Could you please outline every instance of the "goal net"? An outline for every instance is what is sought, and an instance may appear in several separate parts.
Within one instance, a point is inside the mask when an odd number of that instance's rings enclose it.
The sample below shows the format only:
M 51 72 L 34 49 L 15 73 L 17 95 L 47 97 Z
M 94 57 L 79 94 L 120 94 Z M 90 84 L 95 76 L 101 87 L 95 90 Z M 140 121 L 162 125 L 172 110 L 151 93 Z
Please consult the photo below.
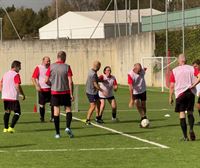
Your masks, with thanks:
M 164 89 L 165 88 L 169 88 L 169 81 L 171 70 L 172 68 L 176 66 L 177 57 L 164 57 L 160 56 L 158 57 L 144 57 L 141 59 L 141 63 L 143 67 L 147 68 L 146 74 L 145 77 L 147 85 L 148 86 L 157 87 L 161 87 L 161 90 L 163 93 Z

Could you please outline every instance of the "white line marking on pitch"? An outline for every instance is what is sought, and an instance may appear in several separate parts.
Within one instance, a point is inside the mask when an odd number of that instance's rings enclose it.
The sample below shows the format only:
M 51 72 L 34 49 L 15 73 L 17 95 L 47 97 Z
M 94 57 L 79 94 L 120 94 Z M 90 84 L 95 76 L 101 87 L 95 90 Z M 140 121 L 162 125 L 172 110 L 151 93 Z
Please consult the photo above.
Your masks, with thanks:
M 148 111 L 169 111 L 170 109 L 163 108 L 161 109 L 148 109 Z M 135 109 L 123 109 L 125 110 L 121 109 L 116 111 L 139 111 Z M 87 110 L 79 110 L 82 112 L 87 112 Z M 109 110 L 103 110 L 106 111 L 111 111 Z
M 147 91 L 154 92 L 168 93 L 168 91 L 166 91 L 162 92 L 160 87 L 160 90 L 156 90 L 148 88 L 147 87 Z M 128 89 L 128 86 L 117 86 L 120 88 L 124 89 Z
M 76 152 L 77 150 L 77 152 L 82 151 L 105 151 L 120 150 L 143 150 L 156 149 L 160 149 L 157 147 L 135 147 L 133 148 L 129 147 L 127 148 L 89 148 L 73 149 L 40 149 L 24 150 L 18 150 L 16 151 L 20 153 L 35 152 L 63 152 L 72 151 Z M 3 151 L 1 152 L 5 152 L 7 151 Z
M 147 143 L 152 145 L 157 146 L 161 148 L 168 149 L 169 147 L 155 142 L 144 139 L 134 136 L 118 131 L 104 126 L 92 123 L 92 125 L 94 125 L 96 127 L 101 128 L 114 133 L 119 134 L 123 136 L 138 140 L 139 141 Z M 83 122 L 81 119 L 74 117 L 73 118 L 73 119 L 78 121 Z M 65 114 L 61 113 L 62 116 L 65 116 Z

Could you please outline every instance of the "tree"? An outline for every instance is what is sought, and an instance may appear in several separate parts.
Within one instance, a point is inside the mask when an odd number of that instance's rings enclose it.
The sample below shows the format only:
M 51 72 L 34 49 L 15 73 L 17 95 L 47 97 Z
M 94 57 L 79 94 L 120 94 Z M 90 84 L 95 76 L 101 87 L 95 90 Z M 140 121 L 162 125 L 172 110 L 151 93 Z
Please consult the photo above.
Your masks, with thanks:
M 32 9 L 28 9 L 20 8 L 21 9 L 17 9 L 9 13 L 9 15 L 13 22 L 21 37 L 34 36 L 35 32 L 36 34 L 35 26 L 35 22 L 36 14 Z M 4 17 L 3 35 L 3 38 L 6 39 L 14 39 L 18 38 L 11 24 L 9 19 L 8 18 L 6 14 Z
M 68 4 L 66 0 L 59 0 L 57 1 L 58 3 L 58 16 L 60 16 L 71 10 L 74 10 L 74 6 L 73 8 L 72 6 Z M 51 21 L 52 20 L 56 19 L 56 0 L 53 0 L 51 5 L 48 10 L 48 15 Z

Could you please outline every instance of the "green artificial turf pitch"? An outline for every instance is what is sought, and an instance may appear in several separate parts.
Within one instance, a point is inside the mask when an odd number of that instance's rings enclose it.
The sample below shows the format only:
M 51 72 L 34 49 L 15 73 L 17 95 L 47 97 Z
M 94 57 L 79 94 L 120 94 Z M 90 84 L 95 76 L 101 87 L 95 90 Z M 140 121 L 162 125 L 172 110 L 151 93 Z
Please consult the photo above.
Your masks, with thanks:
M 174 111 L 174 107 L 168 105 L 168 92 L 161 93 L 159 89 L 149 88 L 147 92 L 148 101 L 147 102 L 147 113 L 150 120 L 150 129 L 139 128 L 139 115 L 135 108 L 131 109 L 128 108 L 129 92 L 127 86 L 120 86 L 115 96 L 118 104 L 118 117 L 120 121 L 117 123 L 111 122 L 111 109 L 107 102 L 103 118 L 105 122 L 102 129 L 95 126 L 87 126 L 82 122 L 75 120 L 72 121 L 72 129 L 75 137 L 71 140 L 64 131 L 65 127 L 65 116 L 61 115 L 61 139 L 54 139 L 55 132 L 54 124 L 49 122 L 50 117 L 49 108 L 47 106 L 46 123 L 40 123 L 39 118 L 39 113 L 34 113 L 33 111 L 36 100 L 36 92 L 33 86 L 22 86 L 27 97 L 25 101 L 21 101 L 22 114 L 20 119 L 15 128 L 16 132 L 12 134 L 0 132 L 0 168 L 60 168 L 64 167 L 75 168 L 161 168 L 176 168 L 183 167 L 194 168 L 199 167 L 200 129 L 198 125 L 195 125 L 195 129 L 197 140 L 193 142 L 183 142 L 179 140 L 182 136 L 179 124 L 178 116 Z M 85 119 L 88 107 L 88 101 L 84 92 L 84 86 L 79 86 L 79 112 L 74 112 L 73 117 L 80 119 Z M 0 122 L 1 130 L 3 130 L 3 105 L 1 101 L 0 107 L 1 111 L 1 118 Z M 195 110 L 195 124 L 199 121 L 197 110 Z M 163 148 L 157 145 L 148 142 L 152 142 L 169 148 Z M 165 117 L 164 114 L 170 114 L 170 117 Z M 95 114 L 93 114 L 93 121 L 94 123 Z

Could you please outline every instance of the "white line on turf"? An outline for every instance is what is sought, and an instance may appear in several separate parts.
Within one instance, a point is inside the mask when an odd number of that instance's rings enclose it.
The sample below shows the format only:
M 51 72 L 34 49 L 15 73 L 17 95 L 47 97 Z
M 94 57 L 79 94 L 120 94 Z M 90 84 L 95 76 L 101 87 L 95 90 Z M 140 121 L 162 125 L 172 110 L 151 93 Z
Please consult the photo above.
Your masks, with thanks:
M 139 141 L 144 142 L 155 146 L 159 146 L 158 147 L 166 149 L 169 148 L 168 146 L 164 145 L 151 141 L 144 139 L 131 135 L 115 130 L 104 126 L 93 123 L 92 124 L 93 126 L 104 129 L 111 132 L 127 137 L 138 140 Z M 85 122 L 84 121 L 76 117 L 73 117 L 73 119 L 81 122 Z M 62 116 L 65 116 L 65 114 L 61 113 Z
M 159 92 L 160 94 L 160 92 L 164 93 L 168 93 L 168 91 L 166 91 L 162 92 L 160 87 L 160 90 L 158 89 L 159 90 L 147 88 L 147 91 L 154 92 Z M 124 89 L 128 89 L 128 86 L 118 86 L 119 88 Z
M 88 148 L 72 149 L 40 149 L 24 150 L 18 150 L 16 151 L 20 153 L 35 152 L 60 152 L 75 151 L 75 152 L 78 151 L 105 151 L 120 150 L 145 150 L 154 149 L 158 149 L 158 147 L 132 147 L 134 148 L 129 147 L 127 148 Z M 2 152 L 4 152 L 3 150 Z
M 167 111 L 171 109 L 162 108 L 164 109 L 148 109 L 148 111 Z M 121 110 L 116 110 L 119 111 L 139 111 L 136 109 L 119 109 Z M 87 110 L 79 110 L 82 112 L 87 112 Z M 103 110 L 106 111 L 111 111 L 109 110 Z

